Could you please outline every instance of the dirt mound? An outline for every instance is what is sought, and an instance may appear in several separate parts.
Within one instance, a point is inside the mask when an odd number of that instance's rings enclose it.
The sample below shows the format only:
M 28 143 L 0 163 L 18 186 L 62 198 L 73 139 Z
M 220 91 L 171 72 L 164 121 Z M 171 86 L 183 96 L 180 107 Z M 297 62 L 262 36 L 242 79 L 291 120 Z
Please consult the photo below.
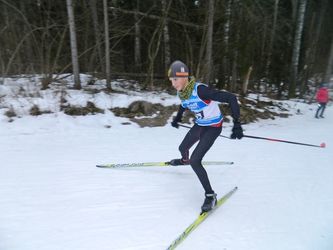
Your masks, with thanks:
M 128 108 L 119 108 L 117 107 L 110 110 L 117 116 L 129 118 L 133 122 L 137 123 L 142 127 L 148 127 L 165 126 L 173 114 L 178 111 L 179 105 L 164 106 L 160 104 L 155 104 L 145 101 L 136 101 L 131 103 Z M 240 107 L 241 109 L 241 119 L 242 123 L 250 123 L 255 121 L 259 119 L 275 119 L 276 116 L 283 117 L 288 117 L 288 114 L 283 113 L 279 113 L 269 110 L 275 107 L 273 102 L 261 102 L 251 101 L 246 99 L 242 99 Z M 221 104 L 220 107 L 225 117 L 224 121 L 225 122 L 229 122 L 229 120 L 226 116 L 231 114 L 229 107 L 226 105 Z M 190 112 L 185 112 L 182 122 L 185 123 L 189 123 L 194 120 L 194 115 Z

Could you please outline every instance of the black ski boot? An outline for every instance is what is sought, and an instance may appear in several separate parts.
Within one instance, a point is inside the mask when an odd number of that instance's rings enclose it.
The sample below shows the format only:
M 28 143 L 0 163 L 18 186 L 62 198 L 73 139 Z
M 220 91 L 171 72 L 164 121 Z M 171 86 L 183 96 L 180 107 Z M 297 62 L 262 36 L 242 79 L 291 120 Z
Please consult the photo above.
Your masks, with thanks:
M 201 208 L 202 210 L 201 214 L 202 213 L 207 212 L 211 210 L 216 206 L 217 202 L 217 197 L 216 199 L 217 194 L 215 193 L 207 193 L 209 194 L 205 194 L 205 199 L 203 204 Z
M 168 163 L 171 163 L 169 164 L 173 166 L 184 165 L 188 165 L 189 163 L 189 161 L 186 161 L 182 159 L 173 159 Z

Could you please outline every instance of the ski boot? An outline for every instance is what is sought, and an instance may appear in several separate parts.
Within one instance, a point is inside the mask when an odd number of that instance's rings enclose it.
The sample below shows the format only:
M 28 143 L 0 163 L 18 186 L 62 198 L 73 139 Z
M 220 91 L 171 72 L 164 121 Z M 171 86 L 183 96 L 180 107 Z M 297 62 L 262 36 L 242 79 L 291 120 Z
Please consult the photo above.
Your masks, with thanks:
M 211 210 L 216 206 L 217 202 L 217 197 L 216 199 L 217 194 L 213 192 L 214 193 L 206 193 L 205 195 L 205 199 L 203 204 L 201 208 L 202 210 L 201 214 L 202 213 L 207 212 Z
M 188 165 L 189 163 L 189 161 L 188 160 L 178 159 L 173 159 L 168 163 L 173 166 L 184 165 Z

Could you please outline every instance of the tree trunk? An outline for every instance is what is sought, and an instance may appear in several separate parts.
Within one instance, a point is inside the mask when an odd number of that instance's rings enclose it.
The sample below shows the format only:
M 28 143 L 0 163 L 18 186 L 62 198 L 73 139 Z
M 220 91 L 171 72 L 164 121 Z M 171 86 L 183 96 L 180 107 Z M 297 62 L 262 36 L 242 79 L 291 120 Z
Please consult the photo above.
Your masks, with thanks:
M 222 84 L 219 84 L 219 87 L 222 88 L 228 80 L 229 70 L 230 65 L 229 50 L 230 24 L 231 10 L 231 6 L 232 0 L 227 0 L 227 5 L 224 14 L 226 20 L 223 27 L 223 43 L 224 49 L 223 49 L 222 68 Z
M 80 76 L 78 57 L 77 45 L 76 36 L 76 31 L 74 18 L 74 14 L 72 0 L 66 0 L 67 6 L 68 15 L 68 19 L 70 31 L 70 37 L 71 53 L 73 70 L 74 78 L 74 88 L 77 89 L 81 89 Z
M 254 67 L 250 66 L 246 75 L 245 75 L 243 84 L 242 93 L 245 97 L 246 96 L 248 85 L 250 76 L 253 69 L 253 68 Z
M 325 74 L 324 79 L 325 82 L 329 82 L 332 74 L 333 72 L 333 37 L 330 39 L 332 39 L 331 41 L 330 52 L 328 60 Z
M 167 72 L 167 70 L 171 62 L 170 47 L 170 38 L 169 33 L 168 20 L 165 20 L 163 29 L 164 53 L 164 62 L 165 72 Z M 162 9 L 163 13 L 166 12 L 167 7 L 166 2 L 166 0 L 161 0 L 162 5 Z
M 110 56 L 110 49 L 109 34 L 109 30 L 108 11 L 107 0 L 103 0 L 103 5 L 104 21 L 105 39 L 105 65 L 106 79 L 106 83 L 107 89 L 111 91 L 112 90 L 111 85 L 111 75 Z
M 276 29 L 277 23 L 278 10 L 279 0 L 275 0 L 274 7 L 274 12 L 273 23 L 271 31 L 269 44 L 268 49 L 268 53 L 266 65 L 265 69 L 265 73 L 266 77 L 268 77 L 270 73 L 270 69 L 271 61 L 273 46 L 275 38 Z
M 97 11 L 96 4 L 96 0 L 89 0 L 89 3 L 91 10 L 92 17 L 93 23 L 94 32 L 96 47 L 98 57 L 98 61 L 99 65 L 103 65 L 103 60 L 101 44 L 101 36 L 99 28 L 98 16 Z M 103 66 L 102 68 L 101 66 L 102 71 L 104 70 Z
M 230 90 L 234 92 L 236 91 L 237 81 L 238 74 L 237 73 L 237 66 L 238 56 L 238 52 L 236 48 L 233 53 L 232 70 L 232 78 L 231 83 Z
M 230 88 L 231 91 L 236 91 L 237 81 L 238 75 L 237 71 L 238 63 L 238 54 L 239 54 L 237 46 L 234 47 L 232 54 L 233 55 L 232 62 L 232 78 Z M 235 0 L 234 2 L 233 11 L 237 12 L 237 14 L 235 14 L 233 18 L 234 24 L 235 34 L 234 43 L 237 44 L 239 43 L 240 37 L 240 24 L 235 22 L 237 21 L 235 20 L 239 21 L 238 18 L 239 15 L 241 15 L 241 13 L 239 13 L 241 8 L 241 3 L 239 0 Z
M 291 0 L 292 8 L 292 20 L 295 21 L 297 17 L 298 1 L 300 0 Z
M 209 84 L 210 83 L 212 82 L 213 78 L 213 61 L 212 57 L 213 43 L 213 35 L 214 15 L 214 0 L 209 0 L 209 3 L 207 15 L 207 22 L 208 27 L 207 34 L 206 54 L 205 63 L 206 61 L 205 70 L 205 83 Z
M 135 65 L 135 71 L 137 72 L 141 72 L 142 59 L 141 56 L 141 32 L 140 23 L 139 25 L 140 20 L 138 14 L 136 13 L 134 14 L 135 22 L 135 34 L 134 49 L 135 57 L 134 55 Z M 137 11 L 139 11 L 140 4 L 140 0 L 137 0 Z
M 29 37 L 23 46 L 24 50 L 26 53 L 26 58 L 30 58 L 29 59 L 34 57 L 32 52 L 34 51 L 30 48 L 33 48 L 33 45 L 31 41 L 31 38 Z M 28 17 L 29 16 L 28 9 L 28 8 L 25 1 L 20 1 L 20 10 L 24 15 Z M 29 31 L 27 26 L 25 24 L 22 28 L 23 32 L 23 34 L 27 34 Z M 45 66 L 49 66 L 49 60 L 47 60 L 46 64 L 43 64 L 42 67 L 45 65 Z M 29 66 L 31 66 L 32 70 L 34 68 L 32 64 L 31 65 L 27 65 L 26 64 L 27 69 Z M 48 29 L 46 29 L 46 32 L 48 32 Z M 45 67 L 48 69 L 49 69 L 49 67 Z M 31 62 L 27 62 L 25 63 L 29 63 Z
M 260 43 L 261 45 L 260 50 L 260 54 L 259 67 L 257 68 L 263 69 L 265 62 L 264 60 L 266 55 L 266 43 L 268 30 L 267 26 L 268 26 L 267 22 L 268 23 L 267 19 L 269 19 L 265 16 L 264 18 L 263 16 L 263 30 Z M 257 87 L 257 91 L 260 92 L 261 90 L 261 81 L 258 81 Z M 266 92 L 268 87 L 266 81 L 264 84 L 264 91 Z
M 319 12 L 314 12 L 313 15 L 311 22 L 310 29 L 308 29 L 308 37 L 307 42 L 308 44 L 305 55 L 305 63 L 304 68 L 302 74 L 303 75 L 302 80 L 300 96 L 302 98 L 308 89 L 308 80 L 311 75 L 312 74 L 315 62 L 315 58 L 317 53 L 317 49 L 321 32 L 323 20 L 325 16 L 325 12 L 327 7 L 327 4 L 328 0 L 324 0 L 321 2 L 321 6 Z
M 304 20 L 306 8 L 306 4 L 307 0 L 300 0 L 300 2 L 298 10 L 298 16 L 296 25 L 296 29 L 294 38 L 293 49 L 292 58 L 291 71 L 291 75 L 289 84 L 289 88 L 288 97 L 290 98 L 295 97 L 296 85 L 297 80 L 298 76 L 299 56 L 300 56 L 301 41 L 304 24 Z

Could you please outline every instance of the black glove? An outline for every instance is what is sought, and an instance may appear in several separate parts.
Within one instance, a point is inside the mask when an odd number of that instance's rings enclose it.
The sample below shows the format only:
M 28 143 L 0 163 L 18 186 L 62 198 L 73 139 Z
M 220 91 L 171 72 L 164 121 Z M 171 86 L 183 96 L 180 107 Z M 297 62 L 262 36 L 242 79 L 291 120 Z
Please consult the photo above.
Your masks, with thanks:
M 173 116 L 173 121 L 171 123 L 172 127 L 174 127 L 178 129 L 179 128 L 179 124 L 177 123 L 181 122 L 183 113 L 184 113 L 185 110 L 186 109 L 181 106 L 183 105 L 180 105 L 176 116 L 174 118 Z
M 240 139 L 244 136 L 243 134 L 243 130 L 239 121 L 238 120 L 234 120 L 234 124 L 232 130 L 232 134 L 230 136 L 231 139 Z
M 179 121 L 175 119 L 171 122 L 171 126 L 178 129 L 179 127 L 178 123 Z

